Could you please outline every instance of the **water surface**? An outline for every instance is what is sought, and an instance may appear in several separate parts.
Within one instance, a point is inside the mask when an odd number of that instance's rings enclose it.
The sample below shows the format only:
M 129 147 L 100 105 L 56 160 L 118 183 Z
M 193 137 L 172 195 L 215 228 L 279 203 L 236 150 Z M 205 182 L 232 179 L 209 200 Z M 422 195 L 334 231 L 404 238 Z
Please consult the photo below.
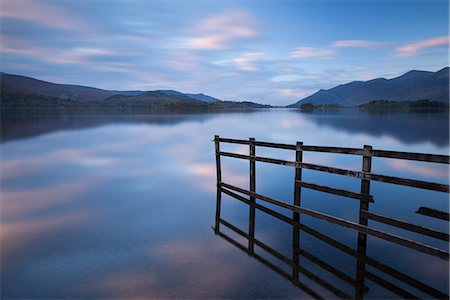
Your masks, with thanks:
M 297 286 L 254 257 L 249 256 L 228 240 L 213 233 L 216 198 L 215 159 L 213 137 L 217 134 L 224 137 L 261 140 L 292 144 L 299 140 L 309 145 L 360 147 L 366 144 L 378 149 L 445 154 L 449 152 L 448 113 L 409 113 L 371 114 L 348 110 L 335 113 L 302 113 L 291 110 L 187 114 L 154 114 L 142 111 L 62 110 L 2 111 L 1 146 L 1 223 L 1 298 L 311 298 L 308 288 L 325 298 L 338 297 L 328 288 L 302 273 L 300 280 L 307 289 Z M 371 191 L 375 199 L 369 210 L 449 233 L 447 222 L 415 214 L 420 205 L 448 211 L 448 194 L 372 182 Z M 437 290 L 448 294 L 448 262 L 369 236 L 367 255 Z M 373 172 L 448 184 L 448 166 L 378 158 L 373 160 Z M 292 203 L 294 170 L 288 167 L 257 163 L 257 192 Z M 292 227 L 262 212 L 256 212 L 256 237 L 283 255 L 292 257 Z M 358 201 L 307 190 L 302 193 L 302 206 L 354 221 L 358 220 Z M 357 261 L 310 235 L 301 233 L 300 248 L 354 278 Z M 360 171 L 362 157 L 305 152 L 304 161 Z M 248 162 L 224 157 L 222 163 L 224 181 L 248 189 Z M 248 206 L 223 195 L 222 217 L 245 232 L 248 227 Z M 302 222 L 352 248 L 356 248 L 356 235 L 353 231 L 304 217 Z M 359 192 L 360 182 L 356 179 L 304 170 L 304 180 Z M 300 265 L 352 298 L 356 288 L 309 260 L 301 259 Z M 377 227 L 448 251 L 447 243 L 373 222 Z M 366 280 L 366 298 L 398 298 L 398 294 L 374 281 Z M 427 293 L 410 287 L 368 265 L 367 270 L 420 298 L 430 298 Z M 258 149 L 256 154 L 294 160 L 293 151 Z M 289 272 L 279 261 L 257 248 L 255 253 Z M 248 154 L 248 146 L 228 145 L 223 150 Z M 228 231 L 229 236 L 246 246 L 245 239 Z M 288 211 L 275 209 L 289 217 Z

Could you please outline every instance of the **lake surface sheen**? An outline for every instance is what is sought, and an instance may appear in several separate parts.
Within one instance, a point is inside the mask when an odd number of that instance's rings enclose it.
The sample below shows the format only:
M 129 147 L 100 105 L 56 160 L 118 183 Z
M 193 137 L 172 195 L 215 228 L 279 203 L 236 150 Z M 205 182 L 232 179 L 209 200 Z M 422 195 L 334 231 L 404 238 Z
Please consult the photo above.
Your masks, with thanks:
M 138 112 L 41 110 L 20 112 L 2 111 L 1 146 L 1 298 L 312 298 L 309 289 L 326 299 L 338 297 L 329 284 L 345 295 L 355 298 L 355 286 L 306 258 L 300 257 L 300 266 L 308 271 L 300 274 L 300 281 L 306 288 L 299 287 L 213 231 L 216 201 L 216 175 L 213 136 L 240 138 L 293 144 L 300 140 L 306 145 L 361 147 L 366 144 L 378 149 L 449 155 L 448 113 L 406 113 L 372 114 L 348 110 L 332 113 L 302 113 L 291 110 L 190 114 L 153 114 Z M 375 201 L 370 207 L 371 211 L 448 233 L 448 222 L 415 214 L 420 205 L 448 211 L 448 194 L 373 182 L 370 189 Z M 449 270 L 447 261 L 369 236 L 366 255 L 438 291 L 448 294 Z M 373 158 L 372 172 L 448 184 L 448 166 L 410 161 Z M 256 192 L 292 203 L 294 168 L 256 162 Z M 255 237 L 286 257 L 292 257 L 292 226 L 257 210 Z M 301 233 L 299 248 L 354 279 L 356 272 L 356 259 L 306 233 Z M 302 206 L 357 222 L 359 201 L 309 190 L 303 190 Z M 353 231 L 302 215 L 302 223 L 356 250 L 357 234 Z M 361 156 L 305 152 L 303 161 L 354 170 L 361 170 Z M 221 217 L 247 233 L 249 206 L 223 194 Z M 304 181 L 360 192 L 360 180 L 343 176 L 303 170 Z M 248 189 L 248 161 L 222 157 L 223 181 Z M 374 227 L 449 251 L 445 242 L 370 221 Z M 371 266 L 365 266 L 371 274 L 419 298 L 431 298 L 425 291 L 412 287 Z M 399 294 L 373 279 L 365 279 L 365 298 L 400 298 Z M 257 155 L 294 160 L 294 151 L 257 148 Z M 257 247 L 255 253 L 290 274 L 289 266 Z M 220 145 L 224 151 L 248 154 L 248 145 Z M 246 240 L 223 227 L 223 232 L 247 248 Z M 291 218 L 292 212 L 267 205 Z M 319 281 L 305 274 L 321 277 Z

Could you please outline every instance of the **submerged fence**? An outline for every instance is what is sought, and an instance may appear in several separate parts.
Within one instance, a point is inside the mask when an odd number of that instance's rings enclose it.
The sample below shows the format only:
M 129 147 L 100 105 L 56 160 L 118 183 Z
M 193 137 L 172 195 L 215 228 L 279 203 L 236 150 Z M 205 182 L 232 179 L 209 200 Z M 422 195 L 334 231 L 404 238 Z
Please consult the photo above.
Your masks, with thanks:
M 448 249 L 441 249 L 371 227 L 368 221 L 375 221 L 440 240 L 449 242 L 449 234 L 401 220 L 375 213 L 369 211 L 369 205 L 375 201 L 370 193 L 370 181 L 376 181 L 446 193 L 450 193 L 450 188 L 448 184 L 444 184 L 372 173 L 372 158 L 377 157 L 428 162 L 448 165 L 450 161 L 450 156 L 404 152 L 376 150 L 366 144 L 363 148 L 354 148 L 311 146 L 298 142 L 294 145 L 257 141 L 253 138 L 243 140 L 215 137 L 217 184 L 217 196 L 215 226 L 215 233 L 225 237 L 220 231 L 221 224 L 248 239 L 248 247 L 246 251 L 253 256 L 258 257 L 254 252 L 255 244 L 293 267 L 291 278 L 296 283 L 302 285 L 298 281 L 299 272 L 306 273 L 299 265 L 299 255 L 307 255 L 299 247 L 299 237 L 300 229 L 357 258 L 356 275 L 356 280 L 346 277 L 347 281 L 353 282 L 356 288 L 355 293 L 357 299 L 362 299 L 365 291 L 364 279 L 367 278 L 390 289 L 401 296 L 408 298 L 414 298 L 411 294 L 401 289 L 365 270 L 366 263 L 373 266 L 410 285 L 436 298 L 449 298 L 446 294 L 432 288 L 406 275 L 392 269 L 366 256 L 367 240 L 368 235 L 383 239 L 448 261 L 449 257 Z M 256 162 L 260 162 L 295 167 L 294 196 L 292 204 L 256 193 Z M 269 214 L 293 226 L 293 258 L 289 260 L 255 238 L 255 213 L 256 209 Z M 301 193 L 303 188 L 360 200 L 358 223 L 306 208 L 301 206 Z M 358 231 L 357 251 L 352 249 L 300 223 L 301 214 Z M 303 181 L 302 176 L 302 169 L 312 170 L 357 178 L 361 180 L 359 193 Z M 362 156 L 361 170 L 350 170 L 303 162 L 303 152 L 319 152 Z M 249 205 L 249 224 L 248 233 L 244 232 L 221 218 L 221 200 L 222 192 Z M 249 160 L 249 190 L 226 183 L 222 181 L 221 156 Z M 256 156 L 256 147 L 264 147 L 290 150 L 295 151 L 295 161 L 291 161 L 260 156 Z M 449 213 L 428 207 L 419 207 L 416 213 L 429 217 L 449 221 Z M 249 155 L 221 151 L 220 143 L 249 145 Z M 287 209 L 294 213 L 291 219 L 256 202 L 256 199 Z M 317 261 L 313 256 L 309 255 L 310 259 Z M 344 298 L 349 296 L 337 293 Z

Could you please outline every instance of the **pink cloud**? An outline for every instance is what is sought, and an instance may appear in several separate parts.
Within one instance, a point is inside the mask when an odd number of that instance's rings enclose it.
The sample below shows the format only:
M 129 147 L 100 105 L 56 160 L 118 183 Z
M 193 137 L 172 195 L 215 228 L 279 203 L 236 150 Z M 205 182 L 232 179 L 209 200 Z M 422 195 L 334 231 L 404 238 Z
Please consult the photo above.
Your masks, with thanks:
M 332 46 L 334 47 L 349 48 L 375 48 L 380 47 L 385 45 L 387 43 L 373 41 L 361 40 L 341 40 L 333 42 Z
M 448 36 L 440 36 L 442 37 L 438 37 L 431 39 L 419 41 L 415 43 L 405 44 L 401 46 L 396 49 L 396 56 L 405 57 L 410 57 L 417 56 L 421 50 L 428 49 L 426 48 L 441 47 L 446 47 L 448 48 L 450 40 Z
M 316 91 L 313 89 L 301 89 L 289 88 L 285 88 L 287 89 L 282 89 L 278 90 L 278 93 L 282 96 L 286 98 L 294 100 L 303 98 L 310 95 Z
M 53 28 L 61 29 L 71 31 L 78 31 L 86 28 L 86 27 L 83 21 L 75 16 L 71 13 L 57 6 L 48 4 L 43 1 L 33 0 L 2 0 L 2 4 L 0 12 L 0 17 L 5 18 L 12 18 L 35 23 Z
M 444 178 L 448 178 L 448 169 L 445 169 L 428 166 L 424 166 L 411 162 L 399 160 L 393 160 L 391 161 L 390 162 L 390 166 L 397 170 L 406 171 L 417 175 L 430 176 Z
M 2 256 L 7 257 L 12 255 L 20 250 L 33 247 L 33 243 L 38 242 L 43 236 L 47 236 L 51 233 L 57 232 L 70 227 L 83 224 L 92 218 L 92 213 L 85 210 L 73 210 L 75 211 L 66 212 L 50 216 L 46 216 L 38 218 L 28 218 L 21 220 L 8 222 L 4 222 L 0 228 L 0 233 L 2 237 Z
M 192 28 L 193 37 L 186 40 L 182 45 L 184 48 L 204 50 L 211 50 L 228 48 L 237 40 L 254 37 L 257 35 L 256 26 L 256 21 L 253 16 L 241 11 L 231 11 L 223 14 L 210 17 L 200 21 L 197 25 Z
M 290 56 L 294 58 L 330 58 L 334 56 L 335 52 L 331 50 L 311 47 L 297 47 L 292 51 L 290 52 Z
M 260 59 L 261 58 L 263 54 L 261 53 L 245 53 L 240 56 L 233 59 L 233 61 L 237 67 L 241 70 L 248 71 L 257 71 L 258 67 L 254 64 L 256 60 Z

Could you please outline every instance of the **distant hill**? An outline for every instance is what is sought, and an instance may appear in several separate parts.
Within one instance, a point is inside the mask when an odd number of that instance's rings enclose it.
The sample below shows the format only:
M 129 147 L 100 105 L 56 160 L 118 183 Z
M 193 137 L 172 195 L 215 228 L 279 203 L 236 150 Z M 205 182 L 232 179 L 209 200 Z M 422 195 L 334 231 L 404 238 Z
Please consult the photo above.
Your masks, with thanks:
M 138 104 L 149 106 L 156 105 L 160 105 L 185 104 L 189 105 L 194 104 L 199 104 L 197 105 L 206 104 L 202 101 L 196 100 L 189 97 L 179 92 L 168 94 L 161 91 L 149 91 L 141 94 L 135 95 L 114 95 L 108 98 L 103 100 L 103 102 L 114 103 L 122 105 L 132 106 Z
M 23 76 L 1 73 L 1 81 L 0 108 L 46 107 L 140 107 L 159 110 L 186 110 L 245 109 L 266 108 L 271 106 L 248 102 L 242 102 L 224 101 L 202 94 L 184 94 L 180 92 L 172 90 L 144 91 L 132 90 L 134 91 L 111 91 L 82 86 L 58 84 L 43 81 Z
M 379 78 L 367 81 L 356 81 L 340 85 L 327 90 L 322 89 L 312 95 L 305 98 L 289 106 L 291 107 L 298 107 L 303 104 L 310 103 L 315 105 L 336 104 L 343 106 L 356 106 L 376 100 L 401 101 L 434 100 L 444 102 L 449 102 L 449 66 L 436 72 L 422 71 L 415 70 L 408 72 L 401 76 L 391 79 Z
M 20 91 L 24 93 L 31 93 L 50 97 L 54 97 L 62 99 L 69 99 L 81 101 L 89 101 L 91 100 L 96 101 L 105 99 L 116 94 L 116 92 L 110 91 L 89 87 L 75 85 L 59 84 L 43 81 L 28 77 L 3 73 L 0 73 L 1 88 L 2 92 L 13 91 Z
M 218 99 L 204 94 L 202 93 L 199 94 L 184 94 L 187 96 L 194 99 L 207 102 L 217 102 L 222 101 Z
M 167 95 L 186 96 L 192 99 L 207 102 L 218 102 L 222 100 L 203 94 L 203 93 L 198 94 L 182 93 L 177 91 L 171 90 L 157 90 L 157 92 L 159 92 L 163 93 Z
M 114 90 L 113 92 L 116 94 L 126 95 L 130 96 L 141 95 L 139 94 L 145 93 L 145 91 L 137 90 L 122 91 L 118 91 Z
M 115 95 L 137 96 L 145 93 L 149 91 L 132 90 L 128 91 L 110 90 L 106 90 L 90 87 L 65 84 L 58 84 L 40 80 L 29 77 L 4 73 L 0 73 L 1 88 L 3 92 L 12 92 L 26 94 L 33 94 L 69 100 L 86 101 L 95 101 L 104 100 Z M 184 96 L 192 100 L 198 100 L 206 102 L 217 102 L 222 100 L 200 93 L 201 94 L 184 94 L 180 92 L 172 90 L 157 90 L 157 92 L 172 96 Z

